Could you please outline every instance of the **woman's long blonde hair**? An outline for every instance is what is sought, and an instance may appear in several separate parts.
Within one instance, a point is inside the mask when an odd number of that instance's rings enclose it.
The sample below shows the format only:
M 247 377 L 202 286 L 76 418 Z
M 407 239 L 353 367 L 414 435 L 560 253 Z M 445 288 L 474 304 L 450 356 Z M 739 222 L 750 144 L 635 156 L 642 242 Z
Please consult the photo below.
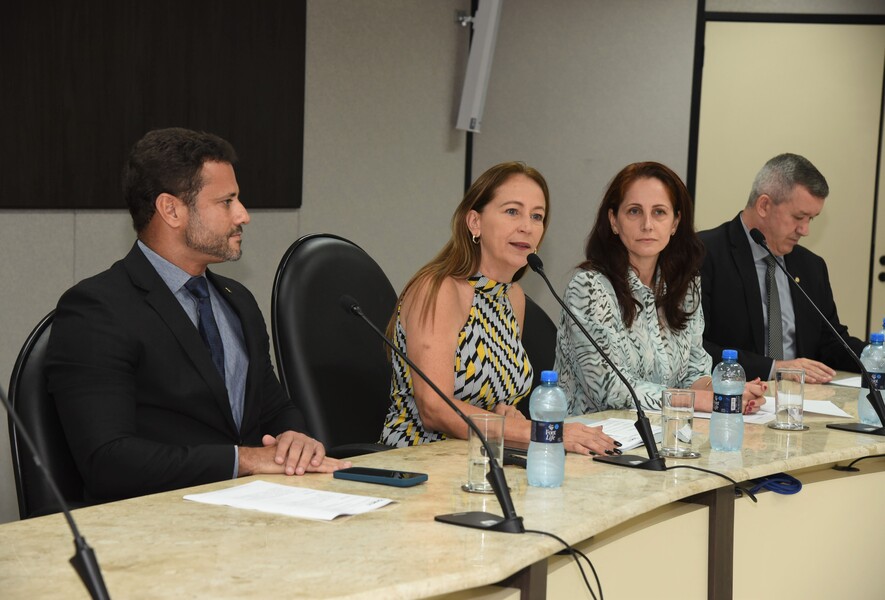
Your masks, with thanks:
M 410 279 L 403 289 L 397 301 L 397 309 L 392 316 L 387 328 L 388 337 L 394 338 L 398 310 L 407 294 L 415 285 L 429 285 L 423 304 L 420 308 L 420 322 L 424 323 L 435 312 L 437 295 L 444 280 L 448 277 L 465 279 L 478 272 L 481 260 L 480 245 L 472 242 L 472 236 L 466 222 L 468 213 L 473 210 L 481 213 L 487 204 L 493 199 L 498 188 L 512 176 L 523 175 L 533 180 L 542 190 L 545 202 L 545 211 L 543 225 L 545 233 L 549 219 L 549 191 L 544 177 L 537 170 L 522 163 L 514 161 L 502 163 L 489 168 L 473 182 L 453 215 L 451 224 L 452 236 L 439 253 Z M 512 281 L 517 281 L 525 271 L 525 266 L 516 272 Z

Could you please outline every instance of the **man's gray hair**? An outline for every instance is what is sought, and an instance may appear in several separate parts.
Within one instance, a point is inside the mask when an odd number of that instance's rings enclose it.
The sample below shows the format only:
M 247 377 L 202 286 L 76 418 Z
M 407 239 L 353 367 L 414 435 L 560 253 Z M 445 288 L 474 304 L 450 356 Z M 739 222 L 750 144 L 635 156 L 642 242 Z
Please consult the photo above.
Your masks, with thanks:
M 806 188 L 813 197 L 824 199 L 829 195 L 829 189 L 826 179 L 808 159 L 796 154 L 783 153 L 767 161 L 755 178 L 748 200 L 747 207 L 753 207 L 758 197 L 763 194 L 769 195 L 776 205 L 785 201 L 795 186 L 800 185 Z

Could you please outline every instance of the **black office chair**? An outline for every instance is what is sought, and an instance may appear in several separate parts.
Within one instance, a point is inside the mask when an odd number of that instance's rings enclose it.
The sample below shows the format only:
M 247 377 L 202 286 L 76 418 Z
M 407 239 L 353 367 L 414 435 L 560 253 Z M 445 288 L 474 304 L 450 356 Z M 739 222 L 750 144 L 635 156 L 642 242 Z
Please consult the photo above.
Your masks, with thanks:
M 339 459 L 389 448 L 377 443 L 390 402 L 391 369 L 383 342 L 362 320 L 342 309 L 341 295 L 349 295 L 358 301 L 367 317 L 383 330 L 395 309 L 397 296 L 385 273 L 368 254 L 354 243 L 333 234 L 311 234 L 298 239 L 285 253 L 277 270 L 272 293 L 272 337 L 280 379 L 288 394 L 304 413 L 310 434 L 325 445 L 330 455 Z
M 54 479 L 65 501 L 73 508 L 85 506 L 83 481 L 75 464 L 59 419 L 54 401 L 47 391 L 44 366 L 54 310 L 44 317 L 28 337 L 19 354 L 12 372 L 9 391 L 10 402 L 36 445 L 44 464 Z M 51 489 L 10 415 L 8 419 L 10 445 L 20 514 L 22 519 L 58 512 L 61 510 Z
M 557 331 L 557 327 L 545 311 L 526 294 L 525 316 L 522 333 L 522 342 L 533 368 L 532 390 L 540 384 L 541 370 L 550 370 L 554 367 Z M 518 408 L 526 417 L 530 418 L 528 397 L 519 402 Z

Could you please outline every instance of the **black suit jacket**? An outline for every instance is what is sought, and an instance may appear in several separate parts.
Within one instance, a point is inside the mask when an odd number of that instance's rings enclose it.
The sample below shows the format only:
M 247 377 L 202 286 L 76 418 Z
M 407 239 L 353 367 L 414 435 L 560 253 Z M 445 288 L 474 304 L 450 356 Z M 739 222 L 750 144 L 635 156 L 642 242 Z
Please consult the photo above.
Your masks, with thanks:
M 716 228 L 698 233 L 706 248 L 706 254 L 701 273 L 705 323 L 704 344 L 715 364 L 720 361 L 723 347 L 739 350 L 739 361 L 746 371 L 749 380 L 757 377 L 768 380 L 773 360 L 765 355 L 766 349 L 761 292 L 750 246 L 740 220 L 740 215 Z M 857 366 L 801 292 L 793 287 L 791 294 L 796 323 L 796 356 L 822 362 L 833 368 L 857 372 Z M 849 335 L 846 327 L 839 322 L 825 260 L 805 248 L 797 245 L 793 251 L 784 257 L 786 268 L 856 353 L 862 352 L 864 342 Z
M 276 435 L 286 430 L 304 431 L 303 418 L 284 392 L 270 364 L 269 345 L 265 323 L 253 295 L 235 281 L 207 272 L 208 277 L 240 317 L 249 360 L 242 425 L 239 432 L 234 423 L 226 388 L 196 327 L 140 249 L 135 245 L 126 257 L 101 274 L 85 280 L 68 290 L 58 303 L 48 349 L 47 376 L 71 450 L 92 499 L 117 499 L 227 479 L 233 477 L 236 445 L 260 446 L 262 434 Z

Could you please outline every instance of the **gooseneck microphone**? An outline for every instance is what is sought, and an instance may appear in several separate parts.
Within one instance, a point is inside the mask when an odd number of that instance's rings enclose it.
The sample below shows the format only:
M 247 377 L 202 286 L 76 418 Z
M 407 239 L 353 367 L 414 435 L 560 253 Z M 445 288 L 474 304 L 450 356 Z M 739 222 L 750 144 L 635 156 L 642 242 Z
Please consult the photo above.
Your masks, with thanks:
M 858 357 L 828 319 L 823 314 L 816 304 L 770 250 L 763 234 L 758 228 L 752 228 L 749 233 L 752 239 L 767 252 L 782 271 L 786 274 L 788 279 L 795 288 L 799 290 L 821 318 L 827 325 L 833 334 L 860 369 L 863 379 L 866 383 L 869 390 L 867 397 L 880 420 L 885 425 L 885 407 L 880 390 L 875 387 L 868 372 Z M 885 427 L 879 427 L 862 423 L 830 423 L 825 426 L 833 429 L 885 436 Z
M 648 454 L 648 458 L 636 455 L 604 456 L 594 456 L 593 460 L 600 462 L 633 468 L 657 471 L 666 470 L 665 462 L 658 452 L 649 421 L 638 399 L 634 388 L 590 334 L 556 292 L 544 271 L 542 259 L 535 253 L 530 253 L 528 257 L 528 264 L 533 271 L 540 275 L 556 300 L 622 382 L 626 386 L 632 397 L 637 413 L 637 418 L 634 425 L 643 443 Z
M 517 516 L 503 470 L 489 444 L 478 428 L 435 384 L 424 372 L 420 369 L 365 315 L 357 301 L 347 294 L 340 296 L 340 304 L 345 311 L 363 320 L 384 342 L 400 358 L 431 387 L 434 392 L 462 419 L 482 443 L 489 460 L 489 471 L 486 476 L 504 513 L 503 518 L 493 514 L 479 511 L 456 513 L 435 516 L 435 520 L 450 524 L 480 529 L 510 533 L 525 533 L 522 517 Z
M 103 579 L 94 551 L 79 532 L 69 508 L 40 455 L 34 442 L 5 393 L 0 388 L 0 400 L 15 423 L 18 433 L 25 442 L 36 464 L 46 479 L 65 517 L 73 535 L 75 553 L 70 562 L 90 594 L 94 600 L 106 600 L 110 598 Z

